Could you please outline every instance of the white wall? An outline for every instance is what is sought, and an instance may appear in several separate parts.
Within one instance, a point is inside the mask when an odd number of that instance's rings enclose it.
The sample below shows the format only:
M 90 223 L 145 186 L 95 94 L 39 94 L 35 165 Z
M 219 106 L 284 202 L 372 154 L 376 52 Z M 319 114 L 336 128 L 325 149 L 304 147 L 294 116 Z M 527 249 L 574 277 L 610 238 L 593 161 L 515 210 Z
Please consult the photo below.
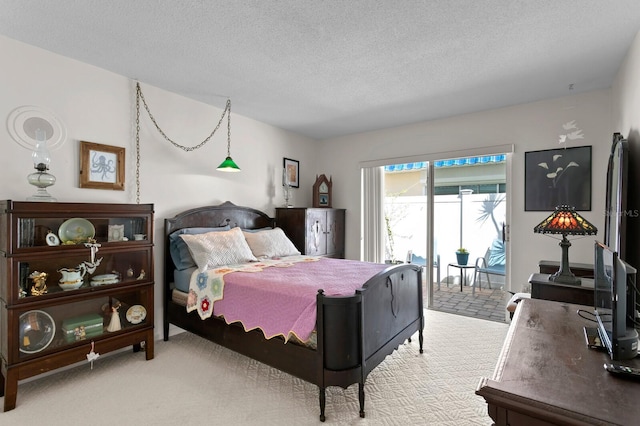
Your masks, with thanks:
M 636 36 L 623 63 L 622 63 L 616 79 L 612 87 L 612 105 L 614 129 L 622 134 L 622 136 L 632 138 L 635 143 L 640 143 L 640 139 L 638 136 L 640 129 L 640 31 Z
M 628 187 L 628 199 L 626 223 L 628 237 L 626 247 L 625 259 L 633 266 L 640 270 L 640 247 L 637 242 L 640 231 L 640 194 L 637 188 L 640 181 L 640 31 L 636 36 L 625 59 L 621 65 L 616 79 L 612 87 L 612 102 L 614 130 L 620 132 L 622 136 L 628 139 L 630 155 L 630 163 L 628 179 L 630 183 Z
M 604 194 L 606 169 L 611 140 L 611 119 L 610 90 L 600 90 L 587 93 L 505 108 L 326 140 L 322 144 L 320 163 L 325 165 L 324 173 L 333 177 L 334 206 L 347 209 L 347 239 L 346 254 L 348 258 L 359 258 L 360 237 L 360 163 L 379 159 L 427 155 L 490 146 L 512 144 L 516 147 L 512 158 L 511 195 L 512 211 L 511 222 L 511 244 L 512 288 L 517 290 L 527 283 L 530 274 L 537 271 L 538 260 L 560 260 L 561 253 L 557 240 L 533 233 L 533 227 L 546 217 L 545 212 L 524 212 L 524 152 L 529 151 L 559 148 L 558 139 L 564 123 L 575 119 L 584 134 L 584 139 L 571 142 L 568 146 L 592 145 L 592 211 L 580 212 L 599 229 L 604 226 Z M 593 252 L 592 237 L 572 241 L 569 261 L 592 263 Z
M 26 182 L 26 176 L 33 171 L 30 151 L 14 142 L 7 130 L 6 121 L 11 111 L 21 106 L 32 105 L 48 108 L 66 125 L 68 136 L 66 143 L 52 152 L 51 172 L 58 180 L 48 191 L 62 202 L 98 202 L 135 203 L 135 82 L 125 77 L 0 36 L 0 51 L 5 59 L 0 69 L 0 116 L 3 122 L 0 128 L 0 199 L 24 200 L 36 190 Z M 225 173 L 214 170 L 226 156 L 226 117 L 220 130 L 206 146 L 188 154 L 166 143 L 152 125 L 145 111 L 141 112 L 141 203 L 155 203 L 155 217 L 156 337 L 161 336 L 163 274 L 163 238 L 164 219 L 188 208 L 228 201 L 262 210 L 273 216 L 275 207 L 284 204 L 281 183 L 283 157 L 299 160 L 301 169 L 301 188 L 294 191 L 294 205 L 303 206 L 311 204 L 311 190 L 315 177 L 315 153 L 317 149 L 314 140 L 232 113 L 231 155 L 242 169 L 242 173 Z M 159 89 L 141 82 L 142 89 L 151 111 L 164 131 L 182 145 L 192 146 L 203 140 L 213 130 L 221 115 L 226 99 L 220 99 L 219 109 Z M 126 147 L 125 191 L 96 190 L 79 188 L 79 140 Z

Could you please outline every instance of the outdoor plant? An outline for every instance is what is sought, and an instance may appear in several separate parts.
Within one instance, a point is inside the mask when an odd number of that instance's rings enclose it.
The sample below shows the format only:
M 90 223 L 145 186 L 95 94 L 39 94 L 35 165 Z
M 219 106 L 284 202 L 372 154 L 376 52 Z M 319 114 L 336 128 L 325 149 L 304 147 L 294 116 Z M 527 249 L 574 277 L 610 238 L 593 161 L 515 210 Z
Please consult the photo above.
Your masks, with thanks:
M 462 247 L 460 248 L 455 252 L 462 254 L 468 254 L 468 250 L 466 248 Z

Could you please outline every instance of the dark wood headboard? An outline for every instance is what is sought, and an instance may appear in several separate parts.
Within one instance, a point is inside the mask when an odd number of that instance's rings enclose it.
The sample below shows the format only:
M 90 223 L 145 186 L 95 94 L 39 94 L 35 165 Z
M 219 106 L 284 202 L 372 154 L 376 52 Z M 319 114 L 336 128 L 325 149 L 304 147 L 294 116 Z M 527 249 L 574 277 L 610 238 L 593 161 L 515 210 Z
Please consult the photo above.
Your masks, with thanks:
M 180 229 L 192 227 L 213 227 L 229 225 L 231 227 L 240 227 L 244 229 L 253 229 L 274 226 L 275 220 L 263 212 L 253 208 L 238 206 L 228 201 L 219 205 L 209 206 L 204 206 L 187 210 L 178 214 L 172 218 L 165 219 L 165 235 L 166 237 L 173 232 Z
M 169 285 L 173 280 L 174 265 L 169 250 L 169 236 L 171 233 L 184 228 L 197 227 L 215 227 L 228 225 L 231 227 L 240 227 L 244 229 L 255 229 L 275 226 L 275 219 L 263 212 L 253 208 L 238 206 L 228 201 L 218 205 L 208 206 L 204 206 L 187 210 L 178 214 L 172 218 L 165 218 L 165 236 L 164 240 L 165 256 L 165 289 L 169 289 Z M 168 294 L 164 297 L 171 297 Z

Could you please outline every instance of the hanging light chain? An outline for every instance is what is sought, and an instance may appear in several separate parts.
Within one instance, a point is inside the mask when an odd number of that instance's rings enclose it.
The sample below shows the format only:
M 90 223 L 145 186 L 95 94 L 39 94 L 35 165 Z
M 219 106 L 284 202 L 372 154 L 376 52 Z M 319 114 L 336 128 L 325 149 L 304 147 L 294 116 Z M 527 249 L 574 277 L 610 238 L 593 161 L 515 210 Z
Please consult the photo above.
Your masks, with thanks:
M 226 108 L 227 112 L 228 110 L 227 119 L 228 123 L 227 140 L 227 156 L 231 157 L 230 156 L 230 142 L 231 126 L 230 122 L 231 110 L 231 102 L 229 98 L 227 101 Z
M 165 140 L 172 144 L 172 145 L 185 151 L 190 152 L 200 148 L 206 144 L 214 135 L 219 128 L 226 114 L 228 123 L 227 136 L 227 156 L 230 157 L 230 139 L 231 127 L 230 123 L 231 107 L 231 100 L 227 99 L 225 108 L 215 128 L 203 141 L 196 145 L 190 147 L 184 146 L 174 141 L 166 135 L 164 131 L 159 126 L 156 121 L 147 104 L 141 89 L 139 82 L 136 85 L 136 203 L 140 204 L 140 127 L 140 100 L 142 100 L 143 105 L 155 127 Z
M 140 143 L 140 108 L 139 101 L 140 97 L 136 95 L 136 203 L 140 205 Z M 137 85 L 137 90 L 140 91 L 139 82 Z
M 211 139 L 221 125 L 222 121 L 227 113 L 229 114 L 228 121 L 230 126 L 230 111 L 231 103 L 230 99 L 227 99 L 226 105 L 218 123 L 214 129 L 203 141 L 196 145 L 191 147 L 184 146 L 174 141 L 166 135 L 164 131 L 159 126 L 150 110 L 142 93 L 139 82 L 137 85 L 137 98 L 142 100 L 143 105 L 155 127 L 162 136 L 170 143 L 176 147 L 188 152 L 201 148 L 204 145 Z M 228 143 L 230 139 L 230 129 L 228 129 Z M 137 102 L 137 107 L 139 110 L 139 105 Z

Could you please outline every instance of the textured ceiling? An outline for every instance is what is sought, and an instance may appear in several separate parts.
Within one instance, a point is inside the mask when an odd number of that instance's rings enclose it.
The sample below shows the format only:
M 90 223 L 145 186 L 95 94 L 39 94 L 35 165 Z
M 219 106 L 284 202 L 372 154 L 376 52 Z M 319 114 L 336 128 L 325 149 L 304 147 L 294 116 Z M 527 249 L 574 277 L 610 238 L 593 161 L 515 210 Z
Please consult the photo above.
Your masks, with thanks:
M 437 1 L 395 0 L 261 0 L 182 0 L 0 0 L 0 34 L 224 109 L 225 97 L 231 98 L 233 112 L 318 139 L 361 132 L 566 95 L 570 84 L 574 84 L 574 93 L 609 87 L 632 41 L 640 29 L 640 0 L 447 0 Z

